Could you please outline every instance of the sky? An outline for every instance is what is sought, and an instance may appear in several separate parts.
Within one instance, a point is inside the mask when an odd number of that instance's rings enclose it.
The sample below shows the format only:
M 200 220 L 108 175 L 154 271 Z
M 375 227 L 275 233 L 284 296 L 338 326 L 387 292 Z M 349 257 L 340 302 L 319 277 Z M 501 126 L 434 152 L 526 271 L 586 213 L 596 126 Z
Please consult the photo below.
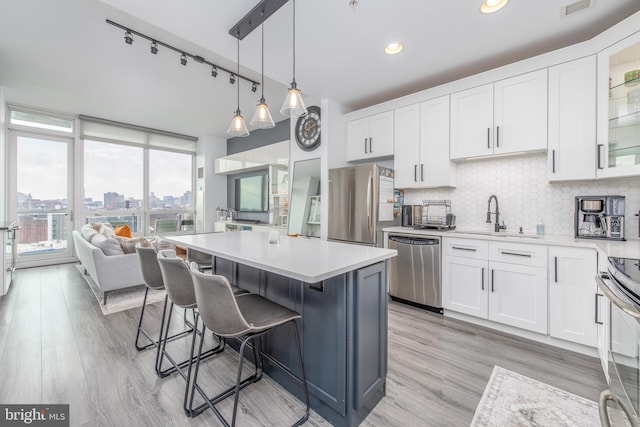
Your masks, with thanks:
M 142 148 L 89 141 L 85 141 L 84 169 L 85 173 L 85 197 L 90 197 L 96 200 L 103 200 L 103 194 L 107 192 L 116 192 L 124 195 L 126 199 L 130 198 L 141 199 L 143 190 L 142 184 L 143 174 L 143 152 Z M 67 199 L 67 143 L 58 141 L 23 137 L 18 137 L 18 191 L 26 194 L 31 193 L 34 199 Z M 191 168 L 191 156 L 165 152 L 151 149 L 149 157 L 150 177 L 149 189 L 158 197 L 169 196 L 182 196 L 185 191 L 191 190 L 192 181 Z

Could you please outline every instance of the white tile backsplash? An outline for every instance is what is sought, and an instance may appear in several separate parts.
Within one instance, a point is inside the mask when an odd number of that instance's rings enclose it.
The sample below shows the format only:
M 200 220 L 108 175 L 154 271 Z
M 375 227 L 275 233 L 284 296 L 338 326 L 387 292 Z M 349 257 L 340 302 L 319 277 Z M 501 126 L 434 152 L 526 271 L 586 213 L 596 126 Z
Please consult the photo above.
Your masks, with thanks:
M 406 189 L 405 194 L 405 204 L 421 204 L 424 199 L 450 199 L 452 203 L 452 211 L 456 216 L 457 228 L 493 229 L 493 224 L 486 224 L 487 201 L 493 193 L 499 200 L 500 218 L 507 226 L 507 231 L 517 232 L 521 226 L 525 233 L 535 233 L 538 220 L 544 220 L 546 234 L 568 235 L 572 236 L 574 232 L 574 211 L 575 197 L 579 195 L 622 195 L 626 197 L 625 218 L 625 235 L 628 240 L 638 240 L 638 217 L 634 216 L 640 209 L 640 179 L 615 179 L 592 181 L 583 181 L 551 184 L 547 182 L 547 158 L 545 154 L 477 160 L 457 163 L 457 189 Z M 492 204 L 492 211 L 496 209 Z

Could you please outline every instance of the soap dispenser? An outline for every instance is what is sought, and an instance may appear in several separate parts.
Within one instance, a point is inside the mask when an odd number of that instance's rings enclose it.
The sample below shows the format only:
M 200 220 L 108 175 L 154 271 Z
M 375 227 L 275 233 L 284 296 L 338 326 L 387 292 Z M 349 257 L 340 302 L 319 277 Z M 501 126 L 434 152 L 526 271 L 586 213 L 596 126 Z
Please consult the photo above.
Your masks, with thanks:
M 536 227 L 536 231 L 537 235 L 544 235 L 545 233 L 545 228 L 544 223 L 542 219 L 539 219 L 537 224 Z

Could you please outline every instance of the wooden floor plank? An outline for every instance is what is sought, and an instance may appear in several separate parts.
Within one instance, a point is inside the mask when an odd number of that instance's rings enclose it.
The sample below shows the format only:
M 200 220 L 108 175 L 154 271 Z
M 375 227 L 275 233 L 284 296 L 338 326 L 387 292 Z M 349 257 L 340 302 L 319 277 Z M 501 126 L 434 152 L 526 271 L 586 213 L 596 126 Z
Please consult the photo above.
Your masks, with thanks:
M 139 352 L 134 349 L 135 330 L 140 312 L 140 308 L 104 316 L 95 297 L 74 265 L 67 265 L 19 270 L 9 294 L 0 299 L 0 403 L 70 403 L 72 426 L 176 426 L 218 426 L 219 422 L 209 410 L 194 419 L 185 417 L 182 408 L 184 381 L 176 375 L 161 379 L 154 374 L 154 350 Z M 597 359 L 566 351 L 392 302 L 389 308 L 389 367 L 386 396 L 362 424 L 366 426 L 468 426 L 494 366 L 498 365 L 595 401 L 606 384 Z M 242 392 L 238 420 L 244 426 L 288 425 L 300 412 L 301 404 L 281 387 L 266 377 Z M 226 349 L 222 354 L 202 363 L 201 379 L 209 393 L 214 394 L 235 381 L 237 353 Z M 157 332 L 162 311 L 162 303 L 147 306 L 144 325 L 147 329 Z M 178 358 L 186 358 L 191 341 L 186 339 L 170 343 L 170 349 Z M 305 425 L 316 426 L 328 425 L 315 413 Z M 175 332 L 185 327 L 178 312 L 173 324 Z M 231 414 L 232 400 L 219 405 L 226 416 Z M 213 345 L 213 338 L 207 333 L 207 345 Z

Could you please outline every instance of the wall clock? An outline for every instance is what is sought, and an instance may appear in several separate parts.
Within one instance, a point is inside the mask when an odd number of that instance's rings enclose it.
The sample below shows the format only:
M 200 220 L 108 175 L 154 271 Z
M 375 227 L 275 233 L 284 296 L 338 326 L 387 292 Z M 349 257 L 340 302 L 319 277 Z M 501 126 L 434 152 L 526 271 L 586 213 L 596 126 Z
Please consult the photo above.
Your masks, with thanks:
M 298 146 L 305 151 L 310 151 L 315 149 L 320 145 L 321 129 L 320 130 L 321 121 L 320 108 L 316 106 L 307 107 L 307 115 L 298 118 L 295 129 L 295 136 Z

